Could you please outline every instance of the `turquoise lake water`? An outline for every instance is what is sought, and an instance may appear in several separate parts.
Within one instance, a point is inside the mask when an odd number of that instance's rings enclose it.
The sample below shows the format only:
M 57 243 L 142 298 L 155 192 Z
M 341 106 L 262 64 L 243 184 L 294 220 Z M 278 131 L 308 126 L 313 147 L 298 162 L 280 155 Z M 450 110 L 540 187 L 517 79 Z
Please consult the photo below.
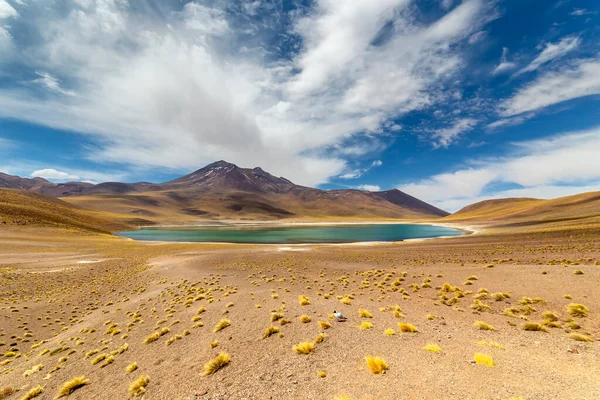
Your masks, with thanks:
M 213 242 L 236 243 L 272 244 L 336 243 L 367 242 L 381 242 L 401 241 L 406 239 L 429 238 L 444 236 L 455 236 L 464 235 L 463 231 L 441 226 L 410 224 L 368 224 L 370 225 L 284 226 L 241 226 L 207 227 L 165 228 L 146 228 L 135 231 L 118 232 L 117 235 L 137 240 L 187 242 Z

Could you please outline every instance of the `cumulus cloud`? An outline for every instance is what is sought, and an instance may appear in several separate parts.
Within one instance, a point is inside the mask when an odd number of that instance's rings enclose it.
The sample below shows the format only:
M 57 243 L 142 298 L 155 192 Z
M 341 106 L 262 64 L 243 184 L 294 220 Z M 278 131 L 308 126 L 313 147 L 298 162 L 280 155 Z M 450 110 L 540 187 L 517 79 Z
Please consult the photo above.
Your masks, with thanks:
M 600 94 L 600 59 L 579 60 L 560 70 L 546 73 L 517 91 L 515 95 L 500 104 L 500 114 L 505 117 L 516 115 L 526 112 L 535 111 L 559 103 L 581 97 Z
M 5 0 L 0 0 L 0 20 L 13 17 L 17 17 L 18 15 L 17 11 Z
M 557 43 L 548 43 L 541 52 L 529 65 L 517 72 L 517 75 L 527 72 L 534 71 L 544 64 L 558 58 L 562 57 L 578 48 L 581 42 L 581 38 L 574 36 L 569 37 L 565 37 Z
M 450 211 L 454 211 L 471 203 L 489 198 L 532 196 L 546 198 L 600 189 L 600 127 L 592 130 L 558 135 L 543 139 L 513 143 L 513 153 L 503 158 L 486 159 L 474 161 L 470 167 L 436 175 L 416 182 L 401 185 L 398 189 Z M 516 189 L 504 190 L 493 190 L 493 185 L 515 185 Z
M 443 84 L 464 67 L 460 45 L 479 32 L 494 15 L 493 3 L 481 0 L 467 0 L 453 6 L 437 21 L 422 21 L 410 0 L 360 0 L 340 3 L 334 0 L 317 0 L 310 8 L 296 11 L 286 37 L 298 44 L 283 57 L 268 52 L 278 47 L 248 42 L 247 30 L 235 24 L 240 18 L 228 2 L 188 3 L 180 10 L 169 8 L 168 3 L 151 1 L 140 4 L 124 0 L 51 1 L 28 4 L 28 18 L 20 21 L 37 39 L 25 42 L 22 35 L 12 35 L 24 57 L 13 58 L 31 78 L 18 87 L 0 89 L 0 118 L 14 118 L 89 135 L 94 144 L 88 157 L 97 162 L 115 162 L 139 166 L 191 170 L 216 159 L 225 159 L 243 166 L 259 166 L 301 184 L 316 185 L 347 170 L 349 160 L 356 155 L 351 143 L 397 129 L 388 122 L 410 111 L 422 109 L 450 97 Z M 263 2 L 254 2 L 243 8 L 244 18 L 257 13 Z M 266 51 L 247 52 L 250 45 Z
M 365 184 L 363 185 L 359 185 L 357 188 L 361 190 L 364 190 L 374 192 L 379 191 L 381 190 L 380 186 L 376 185 L 373 185 Z
M 62 180 L 60 181 L 69 180 L 78 180 L 81 178 L 77 175 L 69 174 L 69 173 L 61 171 L 54 169 L 49 168 L 47 169 L 43 169 L 34 171 L 29 175 L 32 177 L 38 177 L 50 180 Z

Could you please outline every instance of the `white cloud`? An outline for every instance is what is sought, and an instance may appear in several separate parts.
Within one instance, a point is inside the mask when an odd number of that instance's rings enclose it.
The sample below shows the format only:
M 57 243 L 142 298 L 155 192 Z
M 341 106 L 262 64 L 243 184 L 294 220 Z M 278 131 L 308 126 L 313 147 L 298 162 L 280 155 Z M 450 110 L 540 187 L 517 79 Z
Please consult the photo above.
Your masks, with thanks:
M 35 72 L 40 77 L 31 81 L 32 83 L 37 84 L 50 90 L 62 94 L 72 96 L 76 94 L 71 91 L 65 90 L 61 87 L 60 82 L 57 78 L 48 73 L 42 72 Z
M 515 68 L 516 68 L 516 64 L 508 61 L 508 48 L 504 47 L 502 52 L 500 64 L 496 67 L 492 73 L 494 75 L 505 73 Z
M 523 123 L 527 120 L 534 117 L 535 115 L 533 112 L 528 114 L 520 115 L 515 117 L 511 117 L 498 120 L 488 124 L 486 127 L 487 129 L 492 130 L 500 128 L 506 126 L 513 126 L 518 125 Z
M 381 190 L 380 186 L 376 185 L 363 184 L 365 185 L 361 185 L 357 186 L 358 189 L 363 190 L 374 192 L 379 191 Z
M 577 98 L 591 95 L 600 94 L 600 59 L 593 59 L 589 60 L 579 60 L 571 65 L 557 72 L 548 72 L 521 89 L 512 97 L 500 104 L 500 114 L 505 117 L 538 110 L 551 105 Z
M 593 12 L 586 9 L 578 8 L 580 9 L 576 8 L 568 15 L 575 16 L 582 16 L 592 14 L 596 14 L 596 12 Z
M 18 15 L 17 11 L 5 0 L 0 0 L 0 20 L 8 18 L 17 17 Z
M 47 169 L 43 169 L 34 171 L 29 175 L 32 177 L 38 177 L 50 180 L 58 180 L 63 181 L 68 180 L 72 181 L 82 179 L 77 175 L 69 174 L 69 173 L 61 171 L 54 169 L 49 168 Z
M 372 162 L 371 166 L 374 167 L 378 167 L 384 164 L 383 163 L 381 160 L 376 160 Z
M 39 40 L 22 43 L 18 53 L 28 57 L 14 57 L 32 77 L 20 87 L 0 90 L 0 118 L 14 118 L 89 135 L 96 145 L 87 156 L 94 161 L 190 170 L 220 158 L 245 166 L 259 166 L 304 185 L 316 185 L 347 170 L 347 160 L 366 153 L 355 145 L 388 131 L 401 128 L 388 122 L 410 111 L 421 109 L 452 96 L 444 84 L 464 67 L 459 44 L 477 34 L 494 15 L 493 2 L 481 0 L 464 0 L 435 22 L 419 22 L 419 14 L 410 0 L 361 0 L 346 2 L 319 0 L 295 21 L 290 34 L 303 42 L 291 59 L 272 61 L 253 52 L 240 52 L 246 45 L 222 2 L 211 2 L 211 6 L 188 2 L 181 11 L 158 12 L 152 7 L 136 7 L 126 0 L 80 0 L 72 2 L 29 3 L 27 21 L 21 21 Z M 32 81 L 46 89 L 66 96 L 40 96 Z M 392 26 L 385 40 L 375 43 L 383 27 Z M 253 3 L 246 13 L 261 6 Z M 380 146 L 368 151 L 379 152 Z
M 564 56 L 570 52 L 578 48 L 581 42 L 581 38 L 574 36 L 569 37 L 565 37 L 557 43 L 548 43 L 543 50 L 529 65 L 517 72 L 517 75 L 536 70 L 544 64 L 553 60 Z
M 434 147 L 444 147 L 446 148 L 454 142 L 464 133 L 472 129 L 477 125 L 478 121 L 474 119 L 470 118 L 465 118 L 454 121 L 451 127 L 440 129 L 437 130 L 432 137 L 434 140 Z
M 454 211 L 466 205 L 489 198 L 516 197 L 522 196 L 546 198 L 600 189 L 600 127 L 588 131 L 563 134 L 544 139 L 513 143 L 513 153 L 505 157 L 480 160 L 472 163 L 472 167 L 432 176 L 426 179 L 412 183 L 401 185 L 399 189 L 446 210 Z M 493 186 L 499 184 L 516 185 L 520 188 L 508 190 L 494 190 Z

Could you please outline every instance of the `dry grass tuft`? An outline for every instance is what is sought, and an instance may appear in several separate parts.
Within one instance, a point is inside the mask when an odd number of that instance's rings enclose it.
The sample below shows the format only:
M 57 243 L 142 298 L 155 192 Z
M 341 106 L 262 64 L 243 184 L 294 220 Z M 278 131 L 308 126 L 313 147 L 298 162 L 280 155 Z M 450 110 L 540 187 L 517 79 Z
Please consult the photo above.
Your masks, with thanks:
M 43 369 L 43 364 L 39 364 L 34 366 L 30 369 L 25 371 L 23 374 L 24 377 L 27 377 Z M 2 398 L 1 396 L 0 399 Z
M 315 347 L 313 343 L 311 342 L 302 342 L 297 345 L 293 345 L 293 350 L 297 352 L 299 354 L 308 354 L 313 351 Z
M 300 295 L 299 298 L 299 304 L 303 306 L 305 305 L 309 305 L 310 303 L 309 299 L 305 296 L 304 295 Z
M 576 333 L 571 333 L 570 335 L 569 333 L 569 338 L 577 341 L 588 342 L 593 342 L 594 340 L 593 338 L 588 336 Z
M 521 325 L 521 329 L 527 331 L 540 331 L 547 332 L 547 328 L 542 325 L 538 323 L 534 322 L 527 322 Z
M 265 332 L 263 335 L 263 339 L 265 339 L 271 336 L 276 333 L 279 333 L 279 328 L 275 326 L 269 326 L 265 331 Z
M 223 368 L 230 363 L 231 359 L 229 355 L 225 352 L 221 352 L 216 358 L 210 361 L 204 365 L 204 375 L 209 375 L 213 374 L 219 370 Z
M 496 330 L 493 326 L 486 323 L 482 321 L 477 321 L 474 323 L 474 327 L 478 328 L 480 330 L 487 330 L 494 331 Z
M 146 392 L 146 388 L 150 381 L 150 380 L 149 376 L 145 375 L 143 375 L 131 383 L 128 389 L 129 394 L 132 396 L 140 396 Z
M 326 377 L 326 372 L 324 371 L 317 371 L 317 374 L 318 376 L 323 378 Z
M 368 310 L 364 309 L 359 309 L 358 311 L 360 316 L 363 318 L 372 318 L 372 315 Z
M 300 322 L 305 323 L 309 323 L 311 320 L 310 316 L 306 315 L 303 315 L 299 317 Z
M 388 365 L 381 357 L 365 356 L 365 360 L 370 371 L 375 374 L 383 374 L 386 370 L 390 369 Z
M 371 329 L 373 328 L 373 324 L 367 321 L 362 321 L 361 325 L 358 327 L 362 330 L 366 330 Z
M 133 372 L 138 369 L 138 365 L 137 362 L 133 362 L 133 363 L 129 365 L 126 367 L 126 371 L 130 373 Z
M 408 333 L 414 333 L 418 332 L 417 328 L 414 325 L 406 323 L 398 323 L 398 327 L 401 332 Z
M 168 327 L 164 327 L 159 331 L 155 332 L 151 335 L 145 338 L 144 340 L 144 344 L 148 344 L 158 340 L 160 337 L 170 332 L 170 330 Z
M 331 324 L 329 322 L 325 321 L 318 321 L 318 323 L 321 329 L 325 330 L 331 328 Z
M 589 310 L 585 305 L 576 303 L 570 303 L 567 307 L 568 312 L 571 316 L 578 317 L 586 317 L 589 311 Z
M 392 336 L 396 334 L 395 333 L 394 329 L 390 328 L 388 328 L 384 330 L 384 335 L 388 336 Z
M 76 390 L 90 383 L 88 378 L 87 380 L 84 375 L 79 377 L 76 377 L 69 381 L 63 384 L 63 385 L 60 389 L 58 394 L 56 398 L 59 398 L 67 396 L 74 392 Z
M 475 353 L 474 358 L 476 364 L 483 364 L 494 368 L 495 364 L 492 357 L 489 355 L 482 353 Z
M 324 333 L 319 333 L 316 338 L 315 341 L 316 344 L 319 344 L 323 342 L 326 336 Z
M 214 333 L 218 332 L 231 325 L 231 324 L 230 320 L 226 319 L 221 319 L 218 323 L 213 330 L 213 334 Z
M 42 388 L 41 386 L 37 386 L 33 388 L 28 392 L 25 395 L 21 400 L 28 400 L 32 399 L 36 397 L 42 393 Z
M 424 350 L 432 352 L 437 353 L 441 352 L 442 350 L 439 345 L 435 344 L 428 344 L 422 348 L 424 349 Z

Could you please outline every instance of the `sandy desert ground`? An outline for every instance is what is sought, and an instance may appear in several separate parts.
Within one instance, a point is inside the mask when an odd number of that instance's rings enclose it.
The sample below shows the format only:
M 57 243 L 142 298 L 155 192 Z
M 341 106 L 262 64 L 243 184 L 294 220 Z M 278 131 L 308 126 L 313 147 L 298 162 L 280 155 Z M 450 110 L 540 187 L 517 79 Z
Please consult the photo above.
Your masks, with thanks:
M 55 399 L 64 384 L 79 376 L 85 379 L 66 390 L 70 399 L 424 399 L 600 399 L 600 230 L 596 227 L 532 231 L 484 230 L 466 237 L 377 245 L 307 246 L 179 244 L 142 243 L 116 237 L 51 228 L 10 226 L 0 229 L 0 399 Z M 388 367 L 382 374 L 373 374 L 364 357 L 380 357 Z M 226 352 L 230 362 L 208 375 L 205 364 Z M 349 320 L 337 323 L 331 313 L 341 311 Z M 292 347 L 304 343 L 308 354 L 297 353 Z M 270 326 L 271 336 L 263 337 Z

